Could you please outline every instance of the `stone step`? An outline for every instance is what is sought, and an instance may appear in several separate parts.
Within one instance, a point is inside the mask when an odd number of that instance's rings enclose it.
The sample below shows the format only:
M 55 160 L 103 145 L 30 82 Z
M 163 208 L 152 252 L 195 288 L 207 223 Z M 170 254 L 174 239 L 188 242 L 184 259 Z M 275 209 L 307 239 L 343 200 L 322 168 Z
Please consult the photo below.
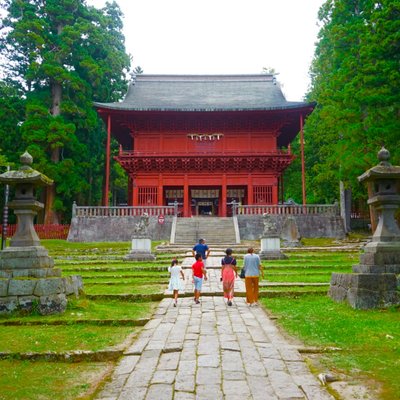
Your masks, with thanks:
M 225 250 L 228 248 L 232 249 L 234 254 L 247 253 L 248 245 L 242 244 L 225 243 L 225 244 L 221 243 L 215 244 L 211 243 L 207 243 L 211 251 L 211 255 L 215 255 L 217 253 L 222 255 L 225 254 Z M 169 245 L 161 245 L 157 246 L 157 251 L 165 253 L 182 254 L 188 255 L 187 253 L 191 254 L 191 250 L 195 243 L 185 245 L 181 244 Z M 260 252 L 260 248 L 257 246 L 253 246 L 256 253 Z
M 175 243 L 180 244 L 194 244 L 201 238 L 205 238 L 207 243 L 220 243 L 222 237 L 225 243 L 236 243 L 236 237 L 232 218 L 196 217 L 198 218 L 181 218 L 177 220 L 175 239 Z

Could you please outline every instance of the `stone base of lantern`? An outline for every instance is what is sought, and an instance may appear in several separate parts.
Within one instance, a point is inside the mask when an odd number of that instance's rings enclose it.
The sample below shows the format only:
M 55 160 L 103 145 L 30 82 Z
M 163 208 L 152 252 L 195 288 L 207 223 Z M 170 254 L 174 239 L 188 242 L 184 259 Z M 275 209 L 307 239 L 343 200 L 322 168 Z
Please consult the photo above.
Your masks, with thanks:
M 54 264 L 54 260 L 48 255 L 48 251 L 43 246 L 29 246 L 25 247 L 8 247 L 0 253 L 0 314 L 7 314 L 15 311 L 27 313 L 35 311 L 43 315 L 65 312 L 68 296 L 74 296 L 78 297 L 83 290 L 82 278 L 79 276 L 62 277 L 60 268 L 53 268 Z
M 395 274 L 379 273 L 375 273 L 343 274 L 333 273 L 331 278 L 330 287 L 328 294 L 335 302 L 347 302 L 353 309 L 362 309 L 385 308 L 400 303 L 400 299 L 397 292 L 397 279 Z
M 151 239 L 147 238 L 134 238 L 132 240 L 131 251 L 124 258 L 125 260 L 146 261 L 152 261 L 157 258 L 151 253 Z
M 48 256 L 48 251 L 42 246 L 32 246 L 22 247 L 16 246 L 18 247 L 8 247 L 0 252 L 0 270 L 5 269 L 25 269 L 48 268 L 53 268 L 54 262 L 52 258 Z
M 365 246 L 364 251 L 360 256 L 360 265 L 353 266 L 353 272 L 358 273 L 389 273 L 400 274 L 400 242 L 370 242 Z
M 83 284 L 81 276 L 70 276 L 68 277 L 28 278 L 24 277 L 14 277 L 7 279 L 0 279 L 0 314 L 7 314 L 15 311 L 29 313 L 33 311 L 38 311 L 41 315 L 45 315 L 64 312 L 66 308 L 68 295 L 78 297 L 83 290 Z
M 287 256 L 281 252 L 280 247 L 280 238 L 278 237 L 273 237 L 271 238 L 261 238 L 261 250 L 259 254 L 261 260 L 266 260 L 287 259 Z

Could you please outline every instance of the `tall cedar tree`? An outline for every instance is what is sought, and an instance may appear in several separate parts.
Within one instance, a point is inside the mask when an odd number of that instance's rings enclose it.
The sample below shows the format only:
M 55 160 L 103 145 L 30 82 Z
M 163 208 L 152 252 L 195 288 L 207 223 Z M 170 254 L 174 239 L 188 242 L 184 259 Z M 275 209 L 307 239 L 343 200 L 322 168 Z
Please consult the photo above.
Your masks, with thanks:
M 308 191 L 310 202 L 330 202 L 338 198 L 339 183 L 341 179 L 347 188 L 351 188 L 355 199 L 365 197 L 365 189 L 357 182 L 357 177 L 368 168 L 377 163 L 376 155 L 383 144 L 392 154 L 392 162 L 398 164 L 400 160 L 400 148 L 398 144 L 400 128 L 400 0 L 373 1 L 369 0 L 328 0 L 319 10 L 319 19 L 322 25 L 311 70 L 312 84 L 307 100 L 317 102 L 317 107 L 307 121 L 305 129 Z
M 108 3 L 101 10 L 88 6 L 81 0 L 0 0 L 1 6 L 7 15 L 1 28 L 1 43 L 7 61 L 3 67 L 7 72 L 7 79 L 23 90 L 26 101 L 26 110 L 21 130 L 22 143 L 34 157 L 35 167 L 54 179 L 55 185 L 46 191 L 45 223 L 58 223 L 63 213 L 70 208 L 73 200 L 87 204 L 95 203 L 100 193 L 104 147 L 104 130 L 92 105 L 92 101 L 118 101 L 126 90 L 126 78 L 130 65 L 130 57 L 126 54 L 122 29 L 122 14 L 116 2 Z

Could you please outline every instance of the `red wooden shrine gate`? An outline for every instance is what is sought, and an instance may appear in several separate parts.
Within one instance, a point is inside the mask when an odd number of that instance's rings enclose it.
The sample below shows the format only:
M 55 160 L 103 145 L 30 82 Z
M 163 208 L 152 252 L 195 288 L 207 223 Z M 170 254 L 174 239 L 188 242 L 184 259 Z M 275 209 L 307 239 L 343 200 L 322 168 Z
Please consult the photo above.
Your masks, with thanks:
M 231 214 L 232 203 L 251 205 L 278 204 L 279 190 L 282 186 L 282 174 L 294 158 L 290 150 L 290 144 L 302 127 L 304 118 L 313 110 L 314 105 L 301 102 L 287 102 L 272 75 L 257 75 L 189 76 L 139 75 L 131 84 L 124 101 L 117 103 L 96 103 L 97 110 L 107 124 L 108 137 L 107 156 L 108 161 L 111 134 L 120 142 L 120 150 L 116 159 L 129 175 L 128 203 L 133 206 L 172 205 L 176 202 L 180 205 L 180 214 L 185 217 L 196 215 L 215 215 L 223 217 Z M 107 171 L 103 205 L 107 205 L 109 180 Z M 303 202 L 305 202 L 305 192 L 303 188 Z

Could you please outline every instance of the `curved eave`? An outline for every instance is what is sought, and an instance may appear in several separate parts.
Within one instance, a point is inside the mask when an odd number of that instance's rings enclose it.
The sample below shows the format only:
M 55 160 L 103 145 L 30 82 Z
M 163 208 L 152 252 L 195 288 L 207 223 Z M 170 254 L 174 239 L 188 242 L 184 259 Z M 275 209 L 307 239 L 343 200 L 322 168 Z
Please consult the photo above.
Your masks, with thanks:
M 37 187 L 42 186 L 49 186 L 53 184 L 53 180 L 37 172 L 35 173 L 25 173 L 23 174 L 19 171 L 11 171 L 0 176 L 0 182 L 11 186 L 15 186 L 21 184 L 31 184 Z
M 400 179 L 400 166 L 379 166 L 379 165 L 374 167 L 367 171 L 357 178 L 359 182 L 365 182 L 374 181 L 378 179 Z
M 134 107 L 120 103 L 117 104 L 113 103 L 99 103 L 95 102 L 94 105 L 98 110 L 123 111 L 142 112 L 234 112 L 241 111 L 239 112 L 254 111 L 279 111 L 301 109 L 307 109 L 315 107 L 316 103 L 305 103 L 301 102 L 290 104 L 277 106 L 265 107 L 243 108 L 175 108 L 171 107 L 165 108 L 144 108 Z

